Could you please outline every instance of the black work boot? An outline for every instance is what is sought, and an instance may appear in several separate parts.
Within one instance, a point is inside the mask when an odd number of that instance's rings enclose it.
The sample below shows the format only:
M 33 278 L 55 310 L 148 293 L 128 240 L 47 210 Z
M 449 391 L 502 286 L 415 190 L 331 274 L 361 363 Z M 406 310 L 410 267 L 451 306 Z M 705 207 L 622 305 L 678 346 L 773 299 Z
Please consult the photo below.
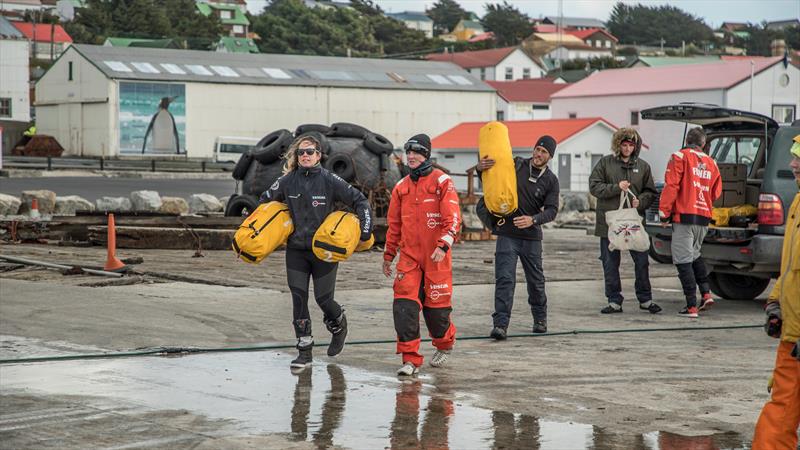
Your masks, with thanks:
M 507 339 L 507 331 L 506 327 L 499 326 L 495 326 L 492 330 L 490 334 L 490 337 L 498 341 Z
M 312 361 L 313 337 L 311 334 L 311 321 L 308 319 L 300 319 L 293 321 L 293 324 L 297 339 L 297 343 L 296 347 L 299 352 L 299 356 L 291 362 L 291 368 L 296 369 L 302 369 L 311 365 Z
M 547 321 L 545 320 L 535 320 L 533 325 L 532 332 L 538 334 L 547 332 Z
M 327 328 L 332 334 L 330 343 L 327 350 L 327 355 L 332 357 L 341 353 L 345 344 L 345 340 L 347 335 L 347 320 L 343 310 L 338 318 L 324 321 Z

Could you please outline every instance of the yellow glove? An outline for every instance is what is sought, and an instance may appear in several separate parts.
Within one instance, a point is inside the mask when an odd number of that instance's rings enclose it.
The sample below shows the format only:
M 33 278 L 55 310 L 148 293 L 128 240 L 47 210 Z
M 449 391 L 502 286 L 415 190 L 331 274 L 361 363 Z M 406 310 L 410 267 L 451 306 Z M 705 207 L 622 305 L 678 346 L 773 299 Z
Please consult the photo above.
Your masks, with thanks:
M 770 394 L 774 384 L 774 377 L 772 376 L 771 375 L 768 381 L 767 390 Z

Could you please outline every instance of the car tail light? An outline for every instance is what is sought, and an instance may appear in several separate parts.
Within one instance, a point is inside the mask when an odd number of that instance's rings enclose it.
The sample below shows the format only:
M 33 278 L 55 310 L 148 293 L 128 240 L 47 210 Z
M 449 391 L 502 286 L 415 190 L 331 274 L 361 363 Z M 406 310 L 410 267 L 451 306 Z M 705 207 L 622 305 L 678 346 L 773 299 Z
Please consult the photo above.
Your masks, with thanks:
M 782 225 L 784 222 L 784 215 L 783 206 L 781 200 L 777 195 L 763 193 L 759 195 L 758 214 L 758 225 Z

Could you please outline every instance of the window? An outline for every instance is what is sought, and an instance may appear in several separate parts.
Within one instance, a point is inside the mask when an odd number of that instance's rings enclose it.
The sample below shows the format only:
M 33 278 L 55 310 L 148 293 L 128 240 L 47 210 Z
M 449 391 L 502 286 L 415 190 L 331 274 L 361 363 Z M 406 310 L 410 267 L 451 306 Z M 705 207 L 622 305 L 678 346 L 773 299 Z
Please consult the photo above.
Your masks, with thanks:
M 531 71 L 531 69 L 529 68 L 523 68 L 523 79 L 530 79 Z
M 103 61 L 105 65 L 109 67 L 112 70 L 116 72 L 132 72 L 132 70 L 123 63 L 118 61 Z
M 265 78 L 266 74 L 255 68 L 248 68 L 240 67 L 236 69 L 238 70 L 238 71 L 246 76 L 260 78 Z
M 577 118 L 577 113 L 573 112 L 570 112 L 568 115 L 569 118 L 572 119 Z
M 484 68 L 480 68 L 480 78 L 481 80 L 485 80 L 486 78 L 486 69 Z
M 746 165 L 748 175 L 752 168 L 762 141 L 762 137 L 751 137 L 747 136 L 741 137 L 727 136 L 723 136 L 712 140 L 708 145 L 709 154 L 717 163 L 737 163 Z
M 12 113 L 12 105 L 11 98 L 0 98 L 0 117 L 11 117 Z
M 601 48 L 603 44 L 601 40 L 600 41 L 599 39 L 595 41 L 595 45 L 597 48 Z
M 177 65 L 176 64 L 166 63 L 161 63 L 160 65 L 163 69 L 172 74 L 181 75 L 183 75 L 187 73 Z
M 160 73 L 152 64 L 145 62 L 131 62 L 131 65 L 138 71 L 143 73 L 147 73 L 156 74 Z
M 71 61 L 69 62 L 68 63 L 68 81 L 73 81 L 73 62 Z
M 318 71 L 309 71 L 318 78 L 324 80 L 354 80 L 353 76 L 347 72 L 341 71 L 316 70 Z
M 224 11 L 220 11 L 220 18 L 223 19 L 231 19 L 232 17 L 231 11 L 227 11 L 223 10 Z
M 772 118 L 781 123 L 792 123 L 795 119 L 795 105 L 772 105 Z
M 291 76 L 282 70 L 275 68 L 266 68 L 261 68 L 269 77 L 277 79 L 291 79 Z
M 208 69 L 201 65 L 186 65 L 186 66 L 193 74 L 198 75 L 213 76 L 213 73 L 208 70 Z
M 532 110 L 536 111 L 537 110 L 545 111 L 549 110 L 549 105 L 545 104 L 533 104 L 532 106 Z
M 243 34 L 244 32 L 244 27 L 241 25 L 234 25 L 233 28 L 233 32 L 236 34 Z
M 448 75 L 447 77 L 459 85 L 463 85 L 464 86 L 468 85 L 472 85 L 472 82 L 468 79 L 463 76 L 459 75 Z
M 631 111 L 630 114 L 630 124 L 633 125 L 638 125 L 639 123 L 639 111 Z
M 608 41 L 605 41 L 605 47 L 607 48 L 611 48 L 612 44 L 610 40 L 606 40 Z
M 496 113 L 497 119 L 495 120 L 499 121 L 503 121 L 504 119 L 504 111 L 500 110 L 499 109 Z
M 455 159 L 455 155 L 453 154 L 449 154 L 449 153 L 444 155 L 444 159 Z
M 214 65 L 210 66 L 213 71 L 222 76 L 229 77 L 239 77 L 239 74 L 229 67 L 225 66 L 219 66 Z
M 435 82 L 435 83 L 443 85 L 452 85 L 453 83 L 448 79 L 445 76 L 437 74 L 427 74 L 427 77 Z
M 505 70 L 505 80 L 513 80 L 513 68 L 511 67 L 507 67 Z

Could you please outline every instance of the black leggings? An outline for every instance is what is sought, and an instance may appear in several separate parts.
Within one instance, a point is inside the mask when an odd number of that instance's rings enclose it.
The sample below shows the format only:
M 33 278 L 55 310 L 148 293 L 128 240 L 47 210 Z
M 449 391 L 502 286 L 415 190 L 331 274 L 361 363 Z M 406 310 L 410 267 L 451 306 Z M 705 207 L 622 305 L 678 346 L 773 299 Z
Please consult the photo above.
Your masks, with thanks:
M 341 307 L 334 299 L 335 286 L 338 263 L 331 263 L 320 260 L 309 250 L 302 250 L 287 248 L 286 257 L 287 279 L 293 302 L 293 316 L 297 337 L 311 336 L 310 315 L 308 307 L 309 285 L 310 276 L 314 281 L 314 293 L 315 299 L 324 314 L 324 319 L 328 321 L 338 318 L 342 311 Z

